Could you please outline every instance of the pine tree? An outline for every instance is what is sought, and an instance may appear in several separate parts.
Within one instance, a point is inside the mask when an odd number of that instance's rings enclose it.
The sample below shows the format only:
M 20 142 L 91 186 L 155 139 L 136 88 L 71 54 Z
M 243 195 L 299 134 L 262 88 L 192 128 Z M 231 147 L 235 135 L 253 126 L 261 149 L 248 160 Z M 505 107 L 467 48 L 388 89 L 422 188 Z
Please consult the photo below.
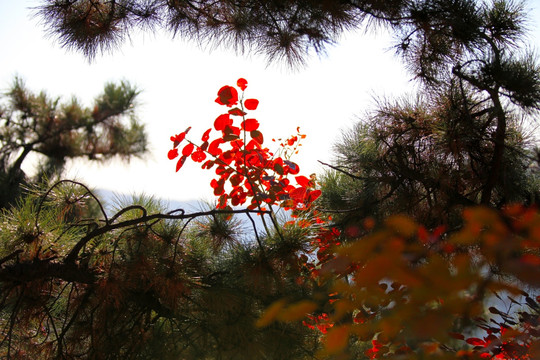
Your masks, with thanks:
M 269 60 L 284 60 L 293 65 L 302 64 L 311 51 L 323 52 L 328 44 L 334 43 L 343 31 L 360 27 L 366 18 L 395 20 L 408 17 L 407 1 L 401 0 L 322 1 L 316 0 L 287 0 L 191 1 L 187 0 L 163 1 L 154 0 L 150 1 L 133 0 L 123 1 L 83 0 L 45 0 L 38 8 L 37 13 L 47 27 L 50 34 L 56 35 L 63 46 L 77 50 L 92 58 L 99 52 L 113 49 L 119 45 L 137 29 L 144 30 L 162 28 L 177 36 L 207 43 L 225 44 L 240 52 L 248 51 L 265 54 Z
M 296 359 L 310 359 L 319 346 L 318 335 L 301 324 L 275 324 L 264 329 L 257 329 L 254 324 L 267 307 L 281 298 L 300 299 L 309 296 L 314 285 L 309 282 L 298 283 L 297 278 L 307 275 L 297 256 L 310 240 L 302 232 L 291 231 L 280 234 L 287 241 L 278 241 L 270 234 L 262 239 L 262 247 L 256 246 L 254 241 L 221 241 L 233 232 L 238 237 L 238 221 L 215 209 L 206 209 L 190 214 L 180 210 L 169 212 L 156 200 L 139 197 L 118 201 L 111 214 L 104 211 L 104 206 L 88 188 L 76 182 L 64 180 L 57 183 L 46 192 L 35 191 L 26 196 L 23 203 L 0 214 L 0 325 L 0 357 L 10 359 L 73 359 L 251 359 L 255 358 Z
M 352 209 L 350 217 L 364 217 L 370 215 L 384 217 L 396 212 L 408 213 L 429 225 L 445 222 L 455 225 L 464 206 L 479 204 L 498 207 L 511 202 L 535 203 L 540 193 L 537 140 L 534 135 L 527 135 L 527 129 L 540 109 L 540 67 L 536 58 L 525 48 L 525 22 L 523 5 L 504 1 L 489 3 L 461 0 L 448 2 L 419 2 L 415 5 L 416 19 L 396 26 L 401 37 L 399 51 L 421 86 L 418 94 L 411 100 L 381 101 L 376 111 L 362 119 L 336 146 L 337 172 L 328 174 L 325 182 L 327 206 L 342 209 Z
M 3 100 L 3 105 L 0 111 L 0 208 L 5 208 L 19 197 L 23 185 L 57 179 L 62 173 L 64 166 L 69 159 L 80 158 L 101 162 L 116 157 L 128 160 L 134 156 L 141 156 L 147 151 L 147 141 L 143 125 L 138 122 L 135 116 L 136 100 L 139 91 L 127 82 L 116 84 L 110 83 L 105 86 L 103 93 L 96 98 L 92 108 L 83 107 L 75 97 L 65 103 L 59 98 L 52 98 L 44 92 L 37 94 L 30 91 L 20 78 L 16 78 Z M 22 169 L 23 162 L 32 154 L 38 154 L 39 166 L 36 174 L 26 175 Z

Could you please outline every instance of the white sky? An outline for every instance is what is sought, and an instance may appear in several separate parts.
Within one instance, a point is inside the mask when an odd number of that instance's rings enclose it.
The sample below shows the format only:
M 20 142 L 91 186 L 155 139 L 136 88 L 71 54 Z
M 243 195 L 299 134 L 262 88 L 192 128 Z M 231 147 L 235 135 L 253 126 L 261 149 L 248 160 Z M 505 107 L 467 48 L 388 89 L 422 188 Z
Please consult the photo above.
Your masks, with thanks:
M 25 79 L 27 86 L 34 91 L 46 90 L 50 95 L 69 99 L 73 94 L 87 105 L 91 105 L 93 98 L 100 93 L 106 82 L 125 79 L 136 85 L 143 91 L 139 98 L 138 118 L 147 126 L 151 152 L 142 160 L 134 159 L 129 165 L 116 160 L 105 165 L 91 165 L 83 160 L 69 163 L 68 177 L 75 177 L 93 187 L 124 193 L 143 193 L 169 200 L 189 200 L 210 199 L 212 195 L 209 183 L 212 175 L 210 171 L 200 169 L 200 165 L 189 162 L 176 174 L 174 161 L 169 161 L 166 155 L 171 146 L 170 136 L 192 126 L 191 137 L 197 140 L 225 108 L 214 103 L 217 91 L 223 85 L 235 85 L 238 77 L 245 77 L 249 83 L 245 97 L 260 99 L 259 109 L 249 114 L 259 119 L 267 147 L 274 149 L 271 137 L 287 137 L 295 132 L 297 125 L 307 135 L 301 153 L 292 160 L 300 164 L 301 174 L 321 173 L 322 169 L 317 160 L 328 162 L 332 160 L 331 146 L 340 136 L 341 131 L 351 126 L 357 116 L 372 108 L 375 97 L 398 95 L 411 91 L 413 86 L 399 61 L 389 49 L 391 42 L 387 34 L 350 33 L 345 35 L 337 45 L 329 48 L 326 57 L 311 57 L 307 67 L 292 72 L 282 65 L 276 64 L 268 66 L 263 57 L 235 55 L 232 50 L 222 49 L 211 51 L 181 39 L 171 39 L 169 34 L 145 34 L 134 38 L 112 54 L 99 56 L 91 63 L 79 53 L 67 52 L 51 39 L 45 37 L 44 31 L 30 9 L 40 2 L 35 0 L 0 0 L 0 90 L 6 90 L 16 74 Z M 532 47 L 539 48 L 540 0 L 529 1 L 529 6 L 534 7 L 532 14 L 534 33 Z

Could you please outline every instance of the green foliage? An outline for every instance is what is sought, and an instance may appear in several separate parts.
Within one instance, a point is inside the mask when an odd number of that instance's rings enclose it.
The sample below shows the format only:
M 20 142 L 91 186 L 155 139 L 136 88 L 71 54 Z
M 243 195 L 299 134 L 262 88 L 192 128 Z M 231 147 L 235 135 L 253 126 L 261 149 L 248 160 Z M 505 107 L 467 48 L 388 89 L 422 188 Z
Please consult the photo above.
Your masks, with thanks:
M 493 139 L 497 128 L 494 124 L 490 126 L 491 113 L 471 95 L 466 99 L 461 98 L 459 90 L 451 87 L 446 95 L 444 89 L 428 97 L 428 93 L 413 102 L 405 101 L 381 103 L 375 113 L 344 134 L 342 139 L 335 147 L 337 155 L 337 168 L 323 177 L 323 206 L 328 209 L 349 210 L 343 217 L 344 221 L 358 221 L 368 216 L 374 216 L 380 219 L 397 212 L 409 214 L 429 226 L 435 226 L 442 221 L 454 225 L 459 224 L 459 216 L 464 206 L 481 203 L 482 192 L 489 177 L 494 149 Z M 498 205 L 507 202 L 527 202 L 536 200 L 540 191 L 538 187 L 539 174 L 530 167 L 534 164 L 534 138 L 527 138 L 519 120 L 509 116 L 505 141 L 504 154 L 501 160 L 501 174 L 497 177 L 491 204 Z
M 406 21 L 392 23 L 398 34 L 397 50 L 420 83 L 419 93 L 410 99 L 379 101 L 376 110 L 364 117 L 336 146 L 336 173 L 328 175 L 323 183 L 325 208 L 350 212 L 341 218 L 345 224 L 370 216 L 381 219 L 393 213 L 407 213 L 432 228 L 442 222 L 454 227 L 461 224 L 459 215 L 464 206 L 481 204 L 499 207 L 508 202 L 534 203 L 540 193 L 538 171 L 530 170 L 537 166 L 535 136 L 527 136 L 526 127 L 531 124 L 540 107 L 540 79 L 538 75 L 539 64 L 536 57 L 518 47 L 523 42 L 525 34 L 525 16 L 522 3 L 495 1 L 491 3 L 468 0 L 458 0 L 450 2 L 424 1 L 411 3 L 411 17 Z
M 195 2 L 175 1 L 170 2 L 133 0 L 118 2 L 87 0 L 67 1 L 43 0 L 36 13 L 47 26 L 49 33 L 57 37 L 64 47 L 77 50 L 92 58 L 98 53 L 116 48 L 138 28 L 146 29 L 165 28 L 175 35 L 200 41 L 227 45 L 240 52 L 251 51 L 265 54 L 269 60 L 283 60 L 292 65 L 302 64 L 310 51 L 323 52 L 326 46 L 335 42 L 343 31 L 359 27 L 364 19 L 372 14 L 374 18 L 397 18 L 408 16 L 407 2 L 402 0 L 372 1 L 313 1 L 265 0 L 234 2 L 228 1 L 199 1 Z
M 21 185 L 32 181 L 41 182 L 48 178 L 53 180 L 61 176 L 66 160 L 83 157 L 93 161 L 105 161 L 117 156 L 128 161 L 131 157 L 143 155 L 148 148 L 144 126 L 135 119 L 136 98 L 140 91 L 125 81 L 115 85 L 111 83 L 106 85 L 103 94 L 97 97 L 92 108 L 83 107 L 75 97 L 65 103 L 61 103 L 60 98 L 51 98 L 44 92 L 37 94 L 31 92 L 20 78 L 15 78 L 14 82 L 3 100 L 3 106 L 0 119 L 0 174 L 1 184 L 0 207 L 6 207 L 14 201 L 21 192 Z M 30 154 L 36 154 L 42 159 L 33 180 L 22 171 L 21 166 Z
M 289 253 L 286 263 L 278 241 L 266 242 L 262 248 L 251 243 L 223 241 L 223 233 L 235 236 L 238 222 L 220 211 L 210 210 L 189 214 L 180 209 L 168 214 L 159 202 L 142 196 L 126 199 L 118 199 L 112 215 L 104 211 L 104 207 L 88 188 L 75 182 L 61 181 L 44 193 L 36 190 L 29 193 L 19 205 L 3 211 L 0 222 L 2 229 L 0 233 L 0 326 L 4 329 L 0 341 L 0 355 L 7 358 L 57 358 L 152 359 L 209 359 L 220 358 L 251 359 L 256 354 L 271 358 L 309 358 L 318 346 L 317 336 L 300 324 L 279 324 L 263 329 L 257 329 L 254 324 L 265 308 L 280 297 L 303 298 L 311 291 L 311 284 L 297 282 L 301 269 L 299 258 Z

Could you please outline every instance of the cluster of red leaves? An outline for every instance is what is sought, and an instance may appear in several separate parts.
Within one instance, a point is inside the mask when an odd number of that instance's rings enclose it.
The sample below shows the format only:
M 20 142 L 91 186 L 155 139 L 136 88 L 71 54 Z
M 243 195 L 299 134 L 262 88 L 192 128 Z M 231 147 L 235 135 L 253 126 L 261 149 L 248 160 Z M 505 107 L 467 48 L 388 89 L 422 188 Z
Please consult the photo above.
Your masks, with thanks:
M 218 199 L 218 208 L 225 209 L 240 205 L 260 211 L 277 206 L 290 211 L 294 219 L 285 225 L 314 229 L 311 236 L 317 259 L 314 263 L 304 255 L 302 260 L 312 279 L 320 282 L 333 275 L 340 279 L 348 276 L 354 281 L 350 284 L 336 284 L 336 295 L 328 299 L 328 307 L 334 310 L 331 316 L 326 313 L 313 314 L 318 305 L 310 300 L 287 305 L 284 301 L 273 304 L 258 325 L 264 326 L 275 319 L 282 321 L 295 321 L 303 317 L 305 326 L 318 331 L 325 337 L 325 347 L 328 354 L 338 353 L 345 348 L 348 336 L 354 334 L 367 341 L 372 340 L 372 347 L 366 351 L 366 356 L 373 359 L 414 352 L 403 340 L 386 336 L 381 328 L 399 334 L 399 328 L 376 317 L 377 309 L 404 299 L 404 306 L 396 306 L 390 310 L 403 320 L 417 315 L 407 308 L 416 306 L 415 296 L 420 296 L 417 302 L 422 309 L 423 301 L 421 287 L 417 287 L 419 274 L 441 284 L 442 296 L 433 298 L 438 302 L 423 308 L 426 318 L 448 321 L 443 309 L 461 306 L 460 299 L 452 295 L 467 288 L 450 289 L 452 282 L 474 286 L 481 278 L 474 280 L 468 270 L 471 264 L 464 250 L 473 245 L 480 249 L 487 263 L 495 263 L 504 271 L 526 283 L 538 285 L 540 258 L 540 225 L 537 209 L 518 206 L 506 208 L 503 213 L 504 221 L 494 212 L 483 209 L 472 209 L 464 213 L 465 227 L 450 237 L 443 226 L 430 231 L 406 218 L 397 216 L 386 220 L 386 230 L 372 231 L 375 225 L 373 219 L 367 219 L 363 225 L 345 229 L 344 234 L 329 225 L 331 219 L 320 214 L 312 204 L 322 194 L 316 187 L 315 178 L 299 175 L 300 167 L 289 158 L 298 151 L 299 143 L 305 136 L 297 130 L 297 134 L 283 140 L 277 139 L 280 147 L 275 154 L 264 146 L 264 138 L 258 120 L 248 116 L 248 111 L 256 110 L 260 102 L 256 99 L 243 99 L 247 81 L 239 78 L 237 85 L 241 92 L 232 86 L 223 86 L 218 92 L 215 102 L 230 109 L 215 119 L 213 126 L 203 133 L 200 144 L 185 138 L 191 128 L 171 137 L 173 147 L 168 154 L 169 160 L 177 159 L 177 172 L 189 157 L 205 169 L 214 169 L 216 177 L 209 183 Z M 488 332 L 485 338 L 466 338 L 461 334 L 448 334 L 473 346 L 471 350 L 458 352 L 459 357 L 532 360 L 529 354 L 540 354 L 540 349 L 534 348 L 533 341 L 538 338 L 540 318 L 531 314 L 539 312 L 540 304 L 529 298 L 526 302 L 535 307 L 527 319 L 520 321 L 522 329 L 515 328 L 510 320 L 497 328 L 478 326 Z M 454 256 L 459 265 L 456 274 L 448 273 L 440 259 Z M 371 290 L 367 292 L 370 301 L 375 302 L 372 310 L 367 311 L 360 298 L 362 285 Z M 408 266 L 407 260 L 411 255 L 432 260 L 425 263 L 425 271 L 419 266 Z M 436 342 L 423 342 L 421 347 L 426 354 L 437 353 L 441 345 Z M 346 247 L 339 242 L 342 235 L 361 240 Z M 346 314 L 354 314 L 350 324 L 335 326 Z M 492 288 L 513 291 L 510 285 L 495 283 Z M 402 281 L 385 284 L 393 276 Z M 425 329 L 412 329 L 424 337 Z M 506 239 L 518 239 L 510 247 Z
M 509 359 L 522 360 L 532 360 L 536 356 L 540 354 L 540 345 L 537 340 L 540 336 L 540 296 L 536 296 L 536 301 L 525 292 L 521 293 L 525 300 L 524 304 L 519 303 L 509 296 L 508 299 L 514 304 L 518 306 L 526 305 L 531 311 L 528 312 L 523 309 L 519 313 L 519 320 L 514 319 L 511 315 L 494 307 L 488 309 L 491 314 L 498 315 L 502 320 L 498 321 L 492 318 L 489 322 L 482 318 L 476 319 L 478 328 L 484 330 L 486 334 L 483 338 L 473 337 L 467 339 L 461 334 L 452 334 L 453 337 L 464 341 L 468 344 L 473 346 L 472 350 L 462 352 L 465 353 L 478 355 L 479 359 L 488 359 L 505 360 Z
M 264 138 L 259 129 L 259 123 L 255 118 L 247 117 L 247 111 L 256 110 L 260 102 L 256 99 L 244 99 L 244 91 L 247 87 L 247 81 L 241 78 L 236 82 L 241 91 L 241 98 L 237 89 L 232 86 L 224 86 L 219 89 L 215 102 L 230 108 L 227 112 L 220 115 L 215 119 L 213 127 L 205 131 L 199 145 L 185 138 L 191 128 L 171 137 L 173 147 L 168 154 L 168 158 L 172 160 L 177 158 L 176 172 L 180 169 L 189 157 L 195 162 L 202 163 L 202 169 L 215 169 L 216 177 L 209 183 L 218 199 L 218 207 L 223 209 L 246 204 L 248 209 L 266 210 L 266 206 L 275 205 L 294 210 L 307 210 L 320 195 L 320 190 L 315 189 L 315 179 L 299 175 L 299 166 L 288 159 L 287 155 L 292 147 L 306 136 L 299 132 L 281 144 L 283 156 L 277 156 L 264 146 Z M 185 140 L 187 142 L 180 151 L 180 146 Z
M 327 334 L 328 330 L 333 326 L 333 323 L 329 321 L 329 317 L 327 313 L 322 313 L 317 315 L 307 315 L 305 320 L 301 321 L 303 325 L 313 330 L 318 330 L 322 334 Z

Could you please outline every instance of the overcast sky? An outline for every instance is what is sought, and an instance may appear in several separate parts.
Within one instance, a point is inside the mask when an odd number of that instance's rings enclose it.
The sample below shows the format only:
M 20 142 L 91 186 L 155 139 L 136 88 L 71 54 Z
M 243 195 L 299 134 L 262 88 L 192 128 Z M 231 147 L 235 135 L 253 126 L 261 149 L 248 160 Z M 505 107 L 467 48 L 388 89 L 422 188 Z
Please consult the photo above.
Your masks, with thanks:
M 259 121 L 269 149 L 275 147 L 269 140 L 273 137 L 287 137 L 295 132 L 297 125 L 307 135 L 301 153 L 294 159 L 300 166 L 301 174 L 322 173 L 322 168 L 316 161 L 332 161 L 331 146 L 339 139 L 341 131 L 351 126 L 356 117 L 373 108 L 375 98 L 401 95 L 413 90 L 413 85 L 403 67 L 390 49 L 392 43 L 389 35 L 382 32 L 367 35 L 361 32 L 347 34 L 323 56 L 310 58 L 305 68 L 291 71 L 281 64 L 268 64 L 263 57 L 234 54 L 231 50 L 202 48 L 196 44 L 179 39 L 171 39 L 170 34 L 162 33 L 135 36 L 114 53 L 99 56 L 91 63 L 79 53 L 68 52 L 46 36 L 43 27 L 30 9 L 40 2 L 35 0 L 0 0 L 0 89 L 7 90 L 15 75 L 20 75 L 31 90 L 45 90 L 51 95 L 69 99 L 73 94 L 88 106 L 106 82 L 128 80 L 143 90 L 139 100 L 138 117 L 146 126 L 149 136 L 151 152 L 142 160 L 135 159 L 129 164 L 113 161 L 104 165 L 91 165 L 83 160 L 69 163 L 67 176 L 81 180 L 93 187 L 124 193 L 143 193 L 170 200 L 188 200 L 211 199 L 210 181 L 212 174 L 193 163 L 186 163 L 179 173 L 175 173 L 175 162 L 167 159 L 167 151 L 171 148 L 170 136 L 192 126 L 191 136 L 198 140 L 204 130 L 212 126 L 214 119 L 225 109 L 214 103 L 217 91 L 223 85 L 235 85 L 237 78 L 244 77 L 249 83 L 245 96 L 260 99 L 259 109 L 252 113 Z M 531 43 L 534 48 L 539 48 L 540 30 L 539 1 L 529 1 L 534 32 Z

